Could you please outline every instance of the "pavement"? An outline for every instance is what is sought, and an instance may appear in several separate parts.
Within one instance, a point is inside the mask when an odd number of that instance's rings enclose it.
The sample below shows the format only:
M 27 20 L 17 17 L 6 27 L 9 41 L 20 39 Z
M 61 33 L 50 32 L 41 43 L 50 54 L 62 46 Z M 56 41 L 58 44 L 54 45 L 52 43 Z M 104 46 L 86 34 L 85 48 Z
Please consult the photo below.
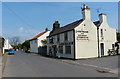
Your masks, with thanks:
M 82 66 L 80 65 L 93 68 L 97 71 L 100 72 L 106 72 L 116 74 L 118 74 L 118 69 L 119 71 L 118 66 L 118 56 L 109 56 L 107 57 L 97 58 L 83 59 L 74 61 L 68 60 L 63 60 L 63 61 L 76 64 L 77 65 Z
M 2 56 L 0 56 L 0 79 L 2 78 Z
M 98 68 L 100 67 L 103 66 L 101 67 L 114 68 L 112 69 L 117 68 L 117 56 L 112 57 L 108 58 L 110 57 L 95 59 L 78 60 L 74 61 L 66 59 L 57 59 L 46 57 L 41 56 L 36 54 L 29 54 L 21 52 L 16 52 L 15 55 L 10 55 L 8 56 L 6 65 L 5 69 L 3 73 L 3 77 L 118 77 L 118 74 L 114 73 L 107 72 L 103 72 L 103 70 Z M 114 61 L 108 62 L 106 61 L 110 59 Z M 89 65 L 99 66 L 97 67 L 93 67 Z M 108 66 L 110 65 L 116 65 L 114 66 Z M 114 64 L 109 64 L 111 63 L 116 63 Z M 108 65 L 105 65 L 106 64 Z

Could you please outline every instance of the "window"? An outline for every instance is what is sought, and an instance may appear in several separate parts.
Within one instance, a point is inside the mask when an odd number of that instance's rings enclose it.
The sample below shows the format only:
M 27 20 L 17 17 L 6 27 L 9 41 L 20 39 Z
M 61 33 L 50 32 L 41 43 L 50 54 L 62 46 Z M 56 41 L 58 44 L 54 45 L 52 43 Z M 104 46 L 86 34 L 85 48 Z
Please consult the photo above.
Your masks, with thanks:
M 53 37 L 50 37 L 49 39 L 49 43 L 53 43 Z
M 34 40 L 34 43 L 37 43 L 37 40 Z
M 59 46 L 59 53 L 63 54 L 63 46 Z
M 60 40 L 60 35 L 57 35 L 57 42 L 61 41 Z
M 66 31 L 64 34 L 65 41 L 68 41 L 68 33 Z
M 71 54 L 71 46 L 65 46 L 65 53 L 67 54 Z
M 103 37 L 103 29 L 101 29 L 101 37 Z
M 115 45 L 113 43 L 112 45 L 112 49 L 115 49 Z
M 101 29 L 101 39 L 103 40 L 104 39 L 103 36 L 103 29 Z

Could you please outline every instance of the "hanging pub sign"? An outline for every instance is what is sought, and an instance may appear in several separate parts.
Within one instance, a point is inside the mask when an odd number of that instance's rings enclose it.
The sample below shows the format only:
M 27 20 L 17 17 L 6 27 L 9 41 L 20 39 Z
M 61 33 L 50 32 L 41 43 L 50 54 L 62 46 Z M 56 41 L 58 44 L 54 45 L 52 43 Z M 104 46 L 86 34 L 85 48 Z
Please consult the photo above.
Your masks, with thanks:
M 77 36 L 77 40 L 89 40 L 88 35 L 89 32 L 87 31 L 80 30 L 76 30 L 76 33 L 78 33 Z

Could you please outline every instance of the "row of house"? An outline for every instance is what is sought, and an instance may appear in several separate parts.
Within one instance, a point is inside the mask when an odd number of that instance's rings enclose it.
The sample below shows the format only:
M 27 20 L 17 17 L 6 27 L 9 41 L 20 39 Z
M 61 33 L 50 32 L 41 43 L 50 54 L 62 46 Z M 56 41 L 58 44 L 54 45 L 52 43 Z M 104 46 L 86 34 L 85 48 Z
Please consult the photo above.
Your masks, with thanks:
M 5 50 L 12 49 L 13 48 L 9 42 L 9 40 L 7 39 L 5 39 L 4 43 L 3 52 L 4 55 L 5 51 Z
M 12 49 L 13 48 L 10 44 L 8 39 L 4 39 L 3 37 L 0 37 L 0 53 L 1 55 L 5 53 L 5 50 Z
M 82 9 L 82 19 L 78 20 L 60 28 L 55 30 L 54 32 L 50 33 L 50 31 L 48 30 L 44 31 L 46 32 L 41 33 L 30 40 L 30 51 L 33 52 L 38 52 L 38 47 L 43 45 L 39 42 L 44 39 L 47 39 L 47 55 L 57 57 L 61 57 L 74 59 L 89 58 L 98 57 L 107 56 L 108 54 L 109 49 L 113 49 L 115 48 L 116 36 L 116 29 L 110 27 L 107 22 L 107 15 L 102 13 L 100 14 L 99 15 L 99 20 L 95 22 L 92 22 L 91 19 L 90 8 L 88 6 L 84 5 Z

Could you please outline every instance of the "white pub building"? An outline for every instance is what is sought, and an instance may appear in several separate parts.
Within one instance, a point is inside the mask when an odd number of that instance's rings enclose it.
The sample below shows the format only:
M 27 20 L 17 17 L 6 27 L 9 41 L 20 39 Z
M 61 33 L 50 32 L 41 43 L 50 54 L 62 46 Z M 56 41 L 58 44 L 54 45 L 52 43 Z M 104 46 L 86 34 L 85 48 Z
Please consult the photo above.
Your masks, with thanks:
M 108 55 L 108 50 L 113 48 L 116 41 L 116 30 L 108 26 L 110 25 L 107 24 L 106 15 L 104 14 L 100 14 L 99 17 L 99 21 L 95 22 L 93 22 L 91 21 L 90 12 L 90 8 L 87 7 L 89 6 L 84 5 L 84 7 L 82 9 L 82 19 L 69 24 L 56 30 L 47 37 L 47 55 L 57 57 L 61 57 L 75 59 L 88 58 L 99 57 Z

